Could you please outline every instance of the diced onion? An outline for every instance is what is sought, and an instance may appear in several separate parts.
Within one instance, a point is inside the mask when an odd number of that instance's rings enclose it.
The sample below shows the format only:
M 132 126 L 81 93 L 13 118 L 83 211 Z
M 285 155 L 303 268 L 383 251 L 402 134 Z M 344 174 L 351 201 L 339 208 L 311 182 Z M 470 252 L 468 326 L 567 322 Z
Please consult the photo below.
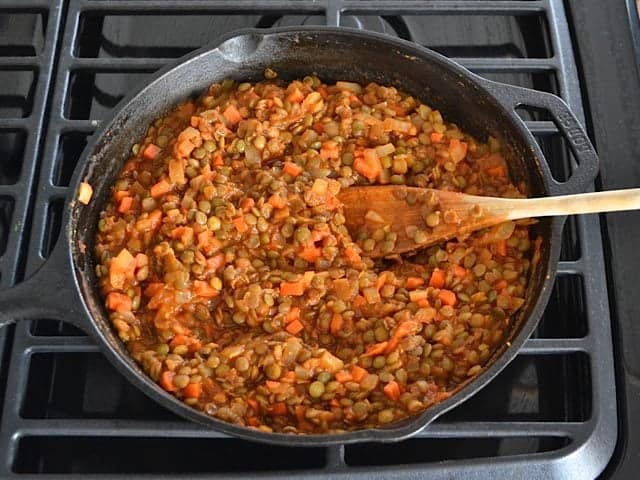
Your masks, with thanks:
M 89 204 L 93 195 L 93 188 L 89 183 L 82 182 L 80 185 L 78 197 L 79 202 L 85 205 Z

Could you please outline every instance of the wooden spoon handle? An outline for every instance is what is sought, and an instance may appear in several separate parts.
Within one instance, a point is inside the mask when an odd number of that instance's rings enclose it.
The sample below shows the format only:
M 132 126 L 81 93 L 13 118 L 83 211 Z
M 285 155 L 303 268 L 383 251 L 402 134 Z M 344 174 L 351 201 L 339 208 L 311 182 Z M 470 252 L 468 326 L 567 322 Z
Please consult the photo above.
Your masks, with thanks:
M 499 209 L 504 211 L 508 219 L 513 220 L 523 218 L 594 213 L 640 209 L 640 188 L 628 189 L 550 197 L 509 200 L 502 200 Z

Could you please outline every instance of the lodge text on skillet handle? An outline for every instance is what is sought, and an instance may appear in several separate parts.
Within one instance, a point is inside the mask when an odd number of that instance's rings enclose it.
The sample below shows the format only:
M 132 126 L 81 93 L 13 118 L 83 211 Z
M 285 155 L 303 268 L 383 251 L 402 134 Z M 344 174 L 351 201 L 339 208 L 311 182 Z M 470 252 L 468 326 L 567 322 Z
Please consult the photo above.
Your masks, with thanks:
M 566 182 L 556 182 L 552 187 L 552 195 L 558 195 L 573 194 L 583 192 L 596 177 L 599 170 L 599 161 L 596 151 L 585 130 L 564 100 L 553 94 L 495 82 L 483 79 L 484 86 L 489 89 L 505 108 L 514 109 L 520 106 L 527 106 L 545 109 L 550 112 L 555 124 L 567 142 L 578 164 Z
M 85 317 L 78 307 L 80 303 L 75 297 L 77 297 L 72 271 L 68 259 L 65 242 L 60 241 L 44 264 L 30 277 L 12 287 L 0 291 L 0 328 L 20 320 L 47 319 L 64 321 L 86 330 L 83 326 Z

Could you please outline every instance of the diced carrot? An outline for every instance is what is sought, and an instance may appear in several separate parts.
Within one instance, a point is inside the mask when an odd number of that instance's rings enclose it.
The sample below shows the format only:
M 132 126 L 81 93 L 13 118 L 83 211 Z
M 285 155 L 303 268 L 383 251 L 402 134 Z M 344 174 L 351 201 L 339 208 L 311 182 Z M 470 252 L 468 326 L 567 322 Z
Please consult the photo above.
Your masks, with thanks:
M 353 365 L 352 369 L 351 370 L 351 377 L 352 375 L 354 381 L 359 382 L 360 382 L 368 375 L 368 371 L 365 369 L 357 365 Z
M 303 170 L 301 167 L 296 164 L 292 162 L 284 162 L 284 164 L 283 171 L 288 174 L 294 177 L 297 177 Z
M 133 198 L 129 196 L 124 196 L 120 201 L 118 209 L 118 212 L 124 214 L 128 213 L 132 208 L 133 204 Z
M 249 228 L 247 224 L 242 216 L 240 216 L 233 219 L 232 223 L 236 229 L 239 233 L 243 233 L 247 231 Z
M 223 111 L 223 115 L 228 125 L 232 126 L 235 125 L 242 120 L 242 116 L 237 108 L 233 104 L 229 104 L 225 110 Z
M 500 280 L 494 284 L 494 289 L 499 292 L 506 288 L 508 285 L 507 281 L 504 280 Z
M 313 263 L 320 258 L 322 254 L 322 250 L 320 248 L 311 246 L 307 246 L 302 248 L 298 254 L 298 256 L 308 262 Z
M 175 375 L 173 371 L 164 371 L 161 375 L 159 381 L 160 386 L 168 392 L 172 392 L 176 390 L 176 388 L 173 383 L 173 379 Z
M 446 276 L 444 271 L 440 269 L 436 268 L 433 271 L 429 282 L 429 286 L 436 288 L 443 288 L 445 285 Z
M 274 391 L 278 390 L 281 386 L 282 385 L 281 382 L 277 381 L 270 380 L 266 380 L 265 383 L 265 385 L 269 390 Z
M 334 313 L 330 322 L 330 330 L 331 334 L 335 336 L 339 335 L 343 325 L 343 319 L 342 315 L 338 313 Z
M 191 153 L 196 147 L 191 141 L 187 140 L 183 140 L 176 143 L 174 149 L 175 147 L 175 153 L 180 157 L 188 157 Z
M 305 288 L 305 283 L 301 281 L 295 282 L 282 282 L 280 285 L 280 294 L 284 296 L 300 296 L 304 294 Z
M 363 355 L 364 357 L 378 355 L 385 352 L 386 348 L 387 348 L 388 342 L 386 341 L 382 341 L 384 342 L 377 343 L 370 345 L 369 346 Z
M 197 398 L 201 395 L 202 391 L 202 383 L 191 383 L 184 387 L 182 391 L 185 397 L 190 398 Z
M 307 407 L 303 405 L 297 405 L 294 407 L 295 415 L 299 422 L 301 422 L 305 420 L 306 410 L 307 412 Z
M 441 300 L 443 304 L 452 306 L 456 304 L 457 300 L 456 294 L 452 291 L 444 289 L 440 290 L 438 297 Z
M 120 202 L 123 198 L 128 196 L 130 195 L 129 191 L 125 190 L 118 190 L 113 193 L 113 197 L 116 201 Z
M 392 380 L 393 381 L 388 382 L 383 389 L 383 390 L 385 394 L 389 399 L 393 401 L 397 401 L 399 399 L 400 395 L 400 388 L 397 382 Z
M 506 171 L 503 165 L 497 165 L 488 168 L 484 171 L 488 174 L 493 177 L 505 177 L 506 175 Z
M 299 88 L 295 88 L 287 97 L 287 101 L 290 103 L 299 103 L 303 101 L 304 99 L 304 95 L 300 89 Z
M 467 151 L 468 146 L 466 142 L 463 142 L 458 139 L 454 138 L 450 140 L 448 148 L 451 160 L 456 163 L 460 162 L 462 160 L 466 157 Z
M 494 243 L 496 253 L 501 256 L 507 256 L 508 253 L 506 240 L 501 240 L 499 241 Z
M 427 298 L 422 298 L 415 302 L 420 308 L 426 308 L 430 306 L 430 304 Z
M 430 135 L 430 139 L 432 143 L 440 143 L 442 140 L 444 136 L 443 133 L 436 132 L 432 132 Z
M 283 402 L 276 402 L 278 403 L 274 403 L 272 407 L 271 412 L 273 415 L 282 416 L 287 414 L 287 407 L 285 403 Z
M 157 198 L 171 191 L 172 187 L 170 183 L 163 179 L 151 187 L 150 193 L 153 198 Z
M 207 262 L 207 267 L 210 271 L 215 272 L 220 269 L 224 264 L 225 266 L 225 256 L 223 253 L 219 253 L 219 254 L 207 259 L 206 264 Z
M 461 279 L 465 277 L 467 273 L 467 272 L 466 268 L 456 264 L 455 263 L 452 267 L 453 275 Z
M 286 316 L 286 322 L 288 323 L 293 321 L 299 319 L 300 315 L 300 308 L 298 307 L 291 307 L 289 311 Z
M 348 260 L 352 263 L 358 263 L 362 261 L 362 259 L 359 253 L 354 249 L 348 246 L 345 250 L 345 255 Z
M 176 346 L 181 345 L 185 345 L 189 343 L 190 343 L 190 337 L 187 336 L 182 334 L 176 334 L 172 339 L 169 344 L 172 349 Z
M 260 422 L 258 418 L 259 417 L 251 416 L 253 417 L 249 417 L 246 422 L 247 425 L 253 427 L 259 427 L 261 423 Z
M 110 292 L 107 297 L 107 308 L 108 308 L 119 313 L 130 312 L 132 311 L 132 299 L 127 295 L 122 293 L 114 292 Z
M 224 164 L 224 160 L 222 155 L 220 152 L 216 152 L 213 156 L 213 165 L 217 167 L 225 165 Z
M 420 277 L 408 277 L 406 281 L 406 288 L 409 289 L 414 289 L 421 286 L 425 283 L 424 279 Z
M 184 160 L 181 158 L 174 159 L 169 160 L 169 178 L 171 182 L 179 185 L 183 185 L 186 182 L 185 177 Z
M 247 398 L 247 404 L 252 408 L 254 412 L 257 412 L 259 409 L 259 405 L 258 401 L 254 398 Z
M 365 148 L 363 157 L 357 157 L 354 161 L 353 166 L 356 171 L 367 178 L 372 181 L 379 177 L 382 171 L 382 164 L 374 148 Z
M 148 160 L 154 160 L 158 156 L 161 151 L 161 148 L 156 145 L 152 143 L 150 143 L 144 148 L 143 153 L 143 157 Z
M 281 196 L 278 194 L 274 194 L 269 197 L 268 202 L 270 204 L 275 208 L 282 208 L 287 205 L 286 204 L 286 200 Z
M 240 206 L 244 212 L 249 212 L 254 205 L 255 205 L 255 200 L 252 198 L 248 197 L 244 199 L 243 200 Z
M 341 383 L 345 383 L 351 381 L 353 378 L 352 374 L 348 372 L 344 371 L 340 371 L 335 374 L 335 380 Z
M 417 332 L 420 328 L 420 322 L 413 320 L 406 320 L 398 325 L 393 335 L 394 338 L 400 339 L 413 334 Z
M 360 308 L 367 304 L 367 302 L 364 296 L 362 295 L 357 295 L 353 301 L 353 303 L 352 304 L 354 308 Z
M 220 292 L 214 288 L 207 282 L 199 280 L 194 280 L 193 285 L 193 290 L 196 295 L 201 297 L 208 298 L 213 298 L 219 295 Z
M 320 159 L 325 160 L 335 159 L 339 158 L 340 154 L 339 144 L 337 142 L 330 140 L 323 142 L 320 151 Z

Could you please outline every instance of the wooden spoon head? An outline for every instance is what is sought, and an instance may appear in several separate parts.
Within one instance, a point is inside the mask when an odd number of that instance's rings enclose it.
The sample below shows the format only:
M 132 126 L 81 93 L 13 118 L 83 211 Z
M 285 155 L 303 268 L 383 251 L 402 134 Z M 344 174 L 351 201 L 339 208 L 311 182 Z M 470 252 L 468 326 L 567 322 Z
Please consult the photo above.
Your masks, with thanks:
M 474 231 L 497 224 L 505 220 L 505 216 L 496 214 L 481 207 L 483 198 L 460 193 L 432 189 L 402 186 L 369 186 L 347 188 L 340 193 L 338 197 L 343 204 L 347 228 L 355 241 L 363 248 L 364 254 L 372 258 L 385 257 L 410 252 L 449 240 L 454 237 L 463 237 Z

